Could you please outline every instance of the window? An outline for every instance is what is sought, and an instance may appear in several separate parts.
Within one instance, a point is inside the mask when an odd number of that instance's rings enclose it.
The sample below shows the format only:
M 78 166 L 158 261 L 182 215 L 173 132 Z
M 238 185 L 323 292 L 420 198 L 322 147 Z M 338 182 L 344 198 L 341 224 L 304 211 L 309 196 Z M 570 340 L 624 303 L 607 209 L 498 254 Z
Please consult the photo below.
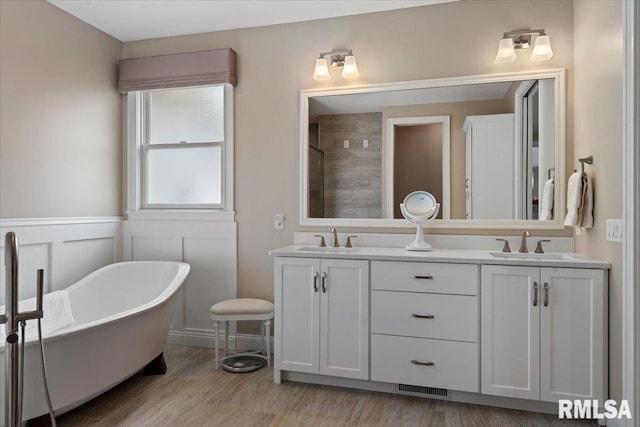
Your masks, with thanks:
M 129 210 L 154 209 L 209 209 L 232 210 L 231 202 L 232 190 L 231 184 L 232 152 L 232 103 L 233 87 L 228 84 L 221 85 L 129 92 L 129 118 L 135 126 L 129 126 L 129 172 L 137 178 L 129 186 Z

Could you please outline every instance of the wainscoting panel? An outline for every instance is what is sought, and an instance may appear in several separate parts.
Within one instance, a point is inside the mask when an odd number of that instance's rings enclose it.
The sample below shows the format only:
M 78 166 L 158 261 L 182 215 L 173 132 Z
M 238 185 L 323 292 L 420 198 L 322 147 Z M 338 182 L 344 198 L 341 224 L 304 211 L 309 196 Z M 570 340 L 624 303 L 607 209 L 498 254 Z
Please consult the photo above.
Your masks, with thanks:
M 37 269 L 44 269 L 44 277 L 45 293 L 50 289 L 51 255 L 51 245 L 47 243 L 21 244 L 19 241 L 19 269 L 18 273 L 19 283 L 19 300 L 30 298 L 36 296 L 37 284 Z M 5 304 L 5 293 L 4 291 L 5 271 L 3 267 L 1 283 L 2 295 L 0 295 L 0 304 Z M 4 247 L 0 252 L 0 260 L 4 265 Z
M 158 236 L 131 236 L 131 260 L 136 261 L 149 261 L 153 260 L 160 261 L 182 261 L 182 237 Z
M 168 342 L 175 344 L 198 346 L 206 346 L 213 345 L 213 325 L 209 315 L 211 305 L 224 300 L 237 297 L 237 224 L 234 220 L 216 221 L 193 219 L 179 221 L 153 218 L 151 219 L 131 219 L 124 222 L 123 231 L 123 255 L 125 260 L 170 260 L 186 262 L 191 266 L 190 273 L 179 292 L 176 310 Z
M 213 303 L 237 297 L 235 286 L 227 286 L 235 280 L 235 270 L 231 271 L 229 266 L 236 264 L 236 252 L 227 250 L 232 244 L 226 235 L 219 237 L 184 237 L 184 260 L 191 265 L 191 272 L 187 280 L 187 285 L 184 289 L 184 295 L 185 301 L 189 302 L 189 306 L 184 305 L 184 329 L 199 329 L 212 330 L 212 324 L 210 317 L 210 308 Z
M 99 238 L 65 241 L 62 246 L 63 254 L 64 269 L 61 273 L 63 278 L 62 283 L 74 283 L 94 271 L 106 265 L 113 263 L 116 258 L 116 254 L 119 250 L 116 246 L 117 239 L 113 237 Z
M 82 218 L 11 219 L 0 220 L 0 304 L 4 304 L 5 288 L 4 245 L 6 232 L 13 231 L 17 234 L 19 249 L 19 299 L 34 297 L 36 293 L 37 269 L 44 269 L 44 278 L 45 292 L 66 288 L 91 272 L 105 265 L 120 261 L 122 252 L 121 247 L 122 217 L 84 217 Z

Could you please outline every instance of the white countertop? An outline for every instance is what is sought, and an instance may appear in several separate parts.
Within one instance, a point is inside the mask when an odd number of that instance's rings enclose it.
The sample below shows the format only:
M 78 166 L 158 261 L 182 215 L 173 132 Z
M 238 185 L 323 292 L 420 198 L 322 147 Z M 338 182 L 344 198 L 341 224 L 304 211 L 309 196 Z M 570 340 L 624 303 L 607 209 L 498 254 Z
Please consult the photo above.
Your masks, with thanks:
M 269 251 L 269 255 L 277 257 L 337 258 L 342 259 L 355 259 L 401 261 L 430 262 L 441 262 L 471 264 L 500 265 L 517 265 L 545 267 L 583 268 L 600 269 L 611 269 L 610 263 L 573 253 L 549 253 L 549 255 L 556 254 L 560 255 L 561 259 L 545 259 L 535 258 L 536 254 L 531 254 L 531 258 L 503 258 L 494 256 L 487 250 L 449 249 L 438 249 L 428 252 L 407 251 L 403 248 L 361 247 L 350 249 L 350 252 L 332 252 L 333 248 L 326 248 L 326 252 L 318 248 L 309 249 L 311 245 L 293 245 Z

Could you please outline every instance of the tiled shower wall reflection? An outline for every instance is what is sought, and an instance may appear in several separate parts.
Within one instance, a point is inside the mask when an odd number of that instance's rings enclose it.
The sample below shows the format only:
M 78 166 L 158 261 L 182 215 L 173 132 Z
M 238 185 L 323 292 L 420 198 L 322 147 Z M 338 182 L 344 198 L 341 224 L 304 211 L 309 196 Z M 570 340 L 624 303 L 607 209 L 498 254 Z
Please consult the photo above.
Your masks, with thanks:
M 382 152 L 382 113 L 363 113 L 359 114 L 327 115 L 318 117 L 318 148 L 323 152 L 324 162 L 324 209 L 323 216 L 327 218 L 381 218 Z M 310 154 L 310 165 L 313 158 L 320 154 Z M 345 148 L 345 140 L 349 140 L 349 148 Z M 364 140 L 368 140 L 368 147 L 364 147 Z M 310 184 L 313 179 L 310 172 Z M 313 212 L 313 200 L 310 206 Z M 310 142 L 312 138 L 310 130 Z M 310 153 L 316 150 L 310 149 Z

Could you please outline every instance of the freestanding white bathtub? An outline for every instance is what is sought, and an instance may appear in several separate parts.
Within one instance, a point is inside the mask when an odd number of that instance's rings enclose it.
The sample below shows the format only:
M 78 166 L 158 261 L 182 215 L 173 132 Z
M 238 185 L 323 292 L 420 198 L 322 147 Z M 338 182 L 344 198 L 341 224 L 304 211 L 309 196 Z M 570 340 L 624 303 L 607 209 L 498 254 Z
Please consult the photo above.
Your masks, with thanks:
M 190 270 L 189 264 L 176 262 L 146 261 L 142 262 L 123 262 L 106 266 L 94 272 L 67 288 L 74 318 L 74 323 L 44 336 L 44 344 L 49 386 L 52 402 L 57 415 L 73 409 L 111 388 L 139 371 L 163 352 L 174 311 L 176 294 Z M 28 420 L 48 413 L 43 387 L 38 340 L 30 339 L 25 344 L 25 387 L 22 420 Z M 4 420 L 4 387 L 0 387 L 0 420 Z M 4 379 L 4 346 L 0 355 L 0 367 Z

